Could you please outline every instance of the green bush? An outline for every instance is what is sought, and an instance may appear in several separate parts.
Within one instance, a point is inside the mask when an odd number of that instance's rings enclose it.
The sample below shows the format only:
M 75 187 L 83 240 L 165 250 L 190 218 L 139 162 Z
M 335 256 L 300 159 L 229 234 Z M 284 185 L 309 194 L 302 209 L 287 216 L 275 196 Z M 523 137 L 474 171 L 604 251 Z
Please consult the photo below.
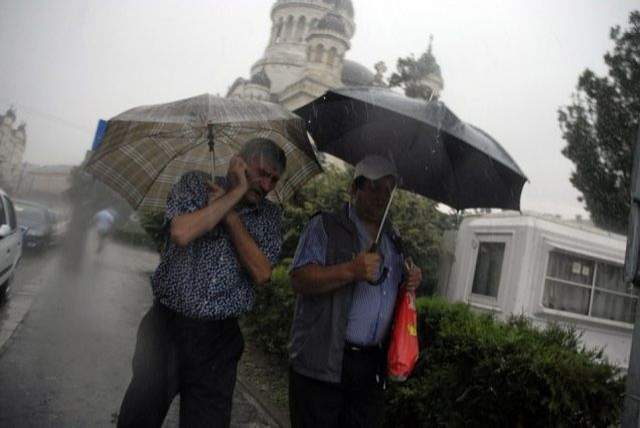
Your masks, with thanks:
M 287 347 L 295 302 L 295 298 L 289 281 L 288 272 L 291 260 L 287 258 L 283 263 L 274 268 L 271 281 L 267 285 L 256 287 L 256 297 L 253 310 L 245 316 L 245 327 L 252 338 L 262 349 L 271 354 L 278 356 L 285 363 L 289 355 Z
M 450 304 L 438 298 L 420 300 L 418 304 L 421 330 L 421 357 L 414 375 L 405 383 L 392 385 L 387 395 L 388 405 L 385 425 L 391 427 L 441 426 L 516 427 L 605 427 L 615 425 L 619 419 L 625 383 L 618 369 L 606 362 L 601 350 L 589 350 L 580 345 L 580 337 L 575 330 L 555 325 L 543 330 L 535 329 L 524 317 L 514 318 L 506 323 L 499 322 L 486 315 L 475 314 L 464 304 Z
M 624 388 L 624 379 L 619 370 L 606 361 L 601 350 L 587 349 L 581 345 L 580 335 L 573 329 L 553 324 L 544 330 L 535 328 L 524 317 L 515 317 L 505 323 L 471 311 L 467 305 L 449 303 L 440 298 L 421 298 L 418 302 L 421 355 L 418 366 L 410 379 L 402 384 L 391 384 L 387 392 L 386 427 L 442 426 L 453 427 L 603 427 L 615 425 L 619 419 Z M 256 290 L 256 305 L 245 321 L 252 338 L 266 351 L 279 357 L 285 363 L 294 302 L 294 298 L 287 275 L 289 267 L 287 263 L 276 268 L 271 283 Z

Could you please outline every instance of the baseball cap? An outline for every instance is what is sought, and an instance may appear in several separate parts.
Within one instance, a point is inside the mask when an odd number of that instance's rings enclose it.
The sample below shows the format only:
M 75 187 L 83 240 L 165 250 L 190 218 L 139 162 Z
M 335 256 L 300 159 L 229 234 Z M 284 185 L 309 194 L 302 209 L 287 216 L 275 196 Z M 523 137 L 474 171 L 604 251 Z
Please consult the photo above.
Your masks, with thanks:
M 398 175 L 395 166 L 390 160 L 378 155 L 368 155 L 358 162 L 355 167 L 354 180 L 361 176 L 371 180 L 376 180 L 385 176 L 392 175 L 397 181 Z

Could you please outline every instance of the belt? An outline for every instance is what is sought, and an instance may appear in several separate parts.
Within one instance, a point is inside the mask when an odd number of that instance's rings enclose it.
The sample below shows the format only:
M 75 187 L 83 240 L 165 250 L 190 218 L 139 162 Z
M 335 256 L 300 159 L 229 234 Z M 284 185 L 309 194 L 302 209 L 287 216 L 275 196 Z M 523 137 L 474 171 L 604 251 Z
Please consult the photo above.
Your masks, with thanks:
M 382 352 L 382 347 L 380 344 L 372 345 L 361 345 L 352 343 L 347 341 L 345 344 L 345 352 L 368 353 Z

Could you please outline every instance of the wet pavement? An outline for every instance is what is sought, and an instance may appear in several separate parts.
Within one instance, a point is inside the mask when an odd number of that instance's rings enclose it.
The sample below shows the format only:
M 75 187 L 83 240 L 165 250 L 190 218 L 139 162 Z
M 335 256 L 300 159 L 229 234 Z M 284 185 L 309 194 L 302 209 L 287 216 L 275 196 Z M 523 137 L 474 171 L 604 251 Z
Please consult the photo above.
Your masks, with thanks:
M 100 254 L 96 253 L 96 240 L 91 238 L 81 246 L 61 246 L 25 258 L 19 268 L 8 300 L 0 305 L 0 427 L 114 427 L 119 406 L 131 374 L 130 364 L 135 342 L 135 335 L 140 320 L 151 304 L 151 294 L 148 284 L 148 274 L 157 264 L 156 253 L 109 242 Z M 252 397 L 249 390 L 237 384 L 232 417 L 232 427 L 263 427 L 277 425 Z M 164 426 L 178 426 L 178 398 L 173 404 Z

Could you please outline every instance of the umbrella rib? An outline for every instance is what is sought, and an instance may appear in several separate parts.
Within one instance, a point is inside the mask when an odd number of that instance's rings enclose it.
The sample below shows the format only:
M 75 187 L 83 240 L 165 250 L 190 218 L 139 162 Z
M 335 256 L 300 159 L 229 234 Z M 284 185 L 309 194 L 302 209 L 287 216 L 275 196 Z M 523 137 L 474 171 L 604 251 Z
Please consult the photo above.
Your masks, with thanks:
M 197 141 L 193 143 L 188 147 L 181 151 L 162 167 L 151 181 L 144 191 L 143 195 L 140 201 L 135 208 L 137 210 L 145 199 L 148 193 L 150 188 L 154 185 L 157 179 L 166 169 L 170 165 L 172 161 L 206 142 L 205 140 L 199 142 Z
M 96 162 L 111 153 L 118 150 L 128 144 L 123 144 L 117 145 L 114 147 L 107 147 L 102 150 L 100 150 L 94 154 L 87 164 L 88 166 Z M 175 138 L 175 139 L 182 138 L 191 138 L 196 133 L 193 133 L 193 127 L 189 127 L 189 131 L 191 131 L 189 135 L 185 134 L 181 135 L 176 133 L 175 137 L 170 136 L 166 138 Z M 160 133 L 162 131 L 157 131 L 159 132 L 141 136 L 137 139 L 150 138 L 156 138 L 161 136 Z M 137 122 L 142 124 L 146 122 L 144 122 Z M 175 132 L 174 130 L 170 132 Z

